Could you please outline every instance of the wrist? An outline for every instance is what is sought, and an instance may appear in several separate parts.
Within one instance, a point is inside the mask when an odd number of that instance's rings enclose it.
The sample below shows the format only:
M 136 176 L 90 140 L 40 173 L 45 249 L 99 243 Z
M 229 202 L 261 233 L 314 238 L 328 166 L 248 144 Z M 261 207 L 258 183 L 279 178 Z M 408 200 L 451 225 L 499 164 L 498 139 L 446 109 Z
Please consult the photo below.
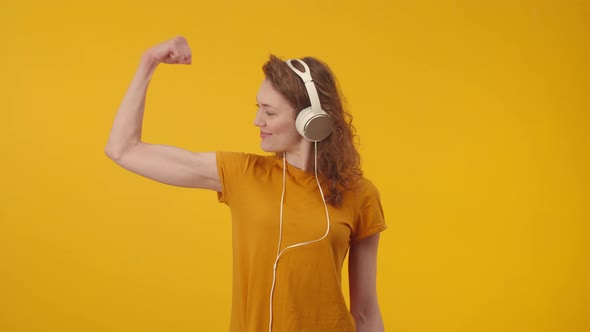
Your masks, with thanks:
M 141 58 L 141 62 L 147 64 L 145 65 L 153 66 L 157 66 L 160 62 L 160 61 L 156 59 L 156 58 L 152 53 L 152 49 L 148 49 L 148 50 L 144 52 Z
M 155 59 L 150 53 L 149 51 L 143 54 L 140 59 L 139 70 L 148 73 L 148 76 L 151 76 L 160 62 Z

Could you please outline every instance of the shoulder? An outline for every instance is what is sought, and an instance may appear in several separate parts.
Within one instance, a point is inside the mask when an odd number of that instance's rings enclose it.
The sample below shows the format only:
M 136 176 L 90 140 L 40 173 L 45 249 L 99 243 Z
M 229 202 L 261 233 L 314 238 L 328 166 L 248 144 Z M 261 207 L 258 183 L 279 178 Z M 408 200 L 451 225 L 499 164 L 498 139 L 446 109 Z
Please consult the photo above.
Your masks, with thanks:
M 379 190 L 372 180 L 365 177 L 359 177 L 353 184 L 351 189 L 344 191 L 344 204 L 353 207 L 358 210 L 362 210 L 369 204 L 373 203 L 377 203 L 381 200 Z
M 381 195 L 379 190 L 375 184 L 369 178 L 364 177 L 359 180 L 356 191 L 356 200 L 358 208 L 364 210 L 368 208 L 371 209 L 376 207 L 381 209 Z
M 369 179 L 363 176 L 358 180 L 356 188 L 355 187 L 355 192 L 362 197 L 371 196 L 375 196 L 379 197 L 379 191 L 376 185 Z

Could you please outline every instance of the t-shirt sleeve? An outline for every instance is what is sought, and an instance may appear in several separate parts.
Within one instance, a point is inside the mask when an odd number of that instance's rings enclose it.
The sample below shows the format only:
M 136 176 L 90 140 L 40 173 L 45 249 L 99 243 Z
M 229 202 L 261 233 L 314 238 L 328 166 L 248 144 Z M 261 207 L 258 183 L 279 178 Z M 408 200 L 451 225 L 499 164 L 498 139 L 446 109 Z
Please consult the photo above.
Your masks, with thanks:
M 236 188 L 238 188 L 239 184 L 240 175 L 242 175 L 244 169 L 243 166 L 247 158 L 247 154 L 244 153 L 234 152 L 216 151 L 216 157 L 217 169 L 221 184 L 222 190 L 221 192 L 217 192 L 218 201 L 222 203 L 229 204 L 231 200 L 232 194 L 236 192 Z
M 351 237 L 351 243 L 358 242 L 374 234 L 381 232 L 387 228 L 380 198 L 380 194 L 378 190 L 374 185 L 374 184 L 367 180 L 367 185 L 362 195 L 359 214 L 355 230 Z

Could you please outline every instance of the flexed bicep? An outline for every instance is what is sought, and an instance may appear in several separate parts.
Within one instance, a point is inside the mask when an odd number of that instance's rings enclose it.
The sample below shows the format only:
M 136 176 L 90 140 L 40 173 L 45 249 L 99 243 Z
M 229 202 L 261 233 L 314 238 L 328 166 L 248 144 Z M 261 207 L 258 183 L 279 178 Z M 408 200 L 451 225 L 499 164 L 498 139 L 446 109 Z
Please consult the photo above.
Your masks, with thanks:
M 126 150 L 127 151 L 118 158 L 113 160 L 123 168 L 150 179 L 163 183 L 176 186 L 208 189 L 216 191 L 221 191 L 221 184 L 217 170 L 216 157 L 215 152 L 194 152 L 172 146 L 157 144 L 151 144 L 141 142 Z

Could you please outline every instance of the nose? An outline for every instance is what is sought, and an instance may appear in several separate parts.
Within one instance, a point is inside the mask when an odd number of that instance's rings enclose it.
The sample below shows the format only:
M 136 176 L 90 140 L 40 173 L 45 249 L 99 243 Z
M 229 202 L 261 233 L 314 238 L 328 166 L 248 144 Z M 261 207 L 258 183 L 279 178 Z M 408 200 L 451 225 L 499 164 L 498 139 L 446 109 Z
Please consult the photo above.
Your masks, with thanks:
M 253 123 L 254 123 L 255 126 L 259 127 L 263 127 L 265 126 L 265 122 L 262 118 L 261 113 L 261 111 L 257 111 L 256 116 Z

